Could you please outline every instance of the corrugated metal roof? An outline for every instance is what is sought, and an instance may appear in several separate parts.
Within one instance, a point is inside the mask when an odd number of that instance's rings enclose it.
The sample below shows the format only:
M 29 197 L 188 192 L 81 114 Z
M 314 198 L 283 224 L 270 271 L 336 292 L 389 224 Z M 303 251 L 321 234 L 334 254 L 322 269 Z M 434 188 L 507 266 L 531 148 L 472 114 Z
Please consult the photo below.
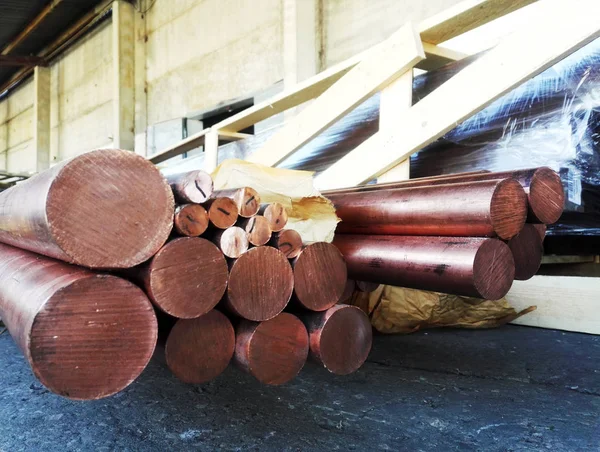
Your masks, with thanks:
M 62 0 L 31 33 L 31 34 L 9 53 L 12 55 L 35 55 L 60 35 L 70 25 L 93 8 L 100 0 Z M 52 0 L 0 0 L 0 51 L 13 41 L 26 26 L 36 18 Z M 12 66 L 0 66 L 0 87 L 22 68 Z

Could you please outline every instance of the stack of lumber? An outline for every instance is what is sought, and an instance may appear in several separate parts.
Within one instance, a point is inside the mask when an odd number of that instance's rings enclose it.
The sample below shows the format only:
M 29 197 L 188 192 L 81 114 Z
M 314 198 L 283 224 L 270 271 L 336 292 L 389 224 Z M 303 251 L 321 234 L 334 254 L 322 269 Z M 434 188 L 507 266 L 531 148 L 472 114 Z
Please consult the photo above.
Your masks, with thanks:
M 371 349 L 371 327 L 367 316 L 357 307 L 340 304 L 347 280 L 347 269 L 341 253 L 332 244 L 319 242 L 305 245 L 297 232 L 286 228 L 287 214 L 280 204 L 261 204 L 259 194 L 250 187 L 217 191 L 209 174 L 198 171 L 173 176 L 167 181 L 149 161 L 128 151 L 96 150 L 61 163 L 0 194 L 0 317 L 28 360 L 37 378 L 54 393 L 77 400 L 99 399 L 121 391 L 141 374 L 164 335 L 164 358 L 174 374 L 185 382 L 202 383 L 218 376 L 232 362 L 265 384 L 283 384 L 297 375 L 310 355 L 334 374 L 348 374 L 360 368 Z
M 559 175 L 548 168 L 541 168 L 500 173 L 477 172 L 417 179 L 400 182 L 333 190 L 324 193 L 334 204 L 341 220 L 333 243 L 339 248 L 347 262 L 349 277 L 370 282 L 494 300 L 504 297 L 510 288 L 514 279 L 523 280 L 531 278 L 538 270 L 542 260 L 545 225 L 557 221 L 563 210 L 564 194 Z

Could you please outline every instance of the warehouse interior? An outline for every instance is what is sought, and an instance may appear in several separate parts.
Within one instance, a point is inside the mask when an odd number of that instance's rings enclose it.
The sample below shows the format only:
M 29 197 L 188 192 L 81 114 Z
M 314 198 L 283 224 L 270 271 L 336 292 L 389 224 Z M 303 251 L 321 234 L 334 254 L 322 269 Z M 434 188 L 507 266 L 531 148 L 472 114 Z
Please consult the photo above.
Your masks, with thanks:
M 0 349 L 0 451 L 59 450 L 597 450 L 600 446 L 600 185 L 600 25 L 596 24 L 600 6 L 595 0 L 368 0 L 0 0 Z

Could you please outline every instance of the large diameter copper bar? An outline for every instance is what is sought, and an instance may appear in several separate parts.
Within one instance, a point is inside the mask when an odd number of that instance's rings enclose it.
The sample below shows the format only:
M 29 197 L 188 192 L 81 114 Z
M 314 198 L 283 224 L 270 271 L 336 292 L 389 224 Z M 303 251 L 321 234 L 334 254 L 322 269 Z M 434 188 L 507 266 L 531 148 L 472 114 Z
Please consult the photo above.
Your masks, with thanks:
M 282 204 L 277 202 L 266 204 L 261 205 L 258 213 L 263 216 L 267 219 L 271 228 L 272 232 L 278 232 L 284 229 L 286 225 L 288 220 L 288 216 L 287 212 L 285 208 Z
M 444 176 L 436 176 L 383 184 L 378 184 L 330 191 L 322 193 L 327 197 L 341 193 L 352 193 L 397 188 L 411 188 L 456 183 L 472 182 L 511 178 L 518 180 L 524 189 L 528 197 L 528 221 L 534 223 L 552 224 L 558 220 L 563 211 L 565 198 L 564 191 L 560 177 L 556 172 L 547 167 L 493 173 L 484 171 L 469 173 L 463 173 Z
M 270 223 L 263 215 L 256 215 L 248 219 L 242 218 L 238 221 L 237 225 L 245 230 L 249 243 L 255 246 L 261 246 L 267 244 L 271 238 L 272 234 Z
M 128 151 L 114 150 L 96 150 L 63 162 L 5 191 L 0 194 L 0 242 L 72 263 L 92 268 L 128 268 L 144 262 L 157 252 L 167 239 L 172 229 L 173 223 L 174 200 L 169 186 L 154 165 L 140 156 Z
M 523 228 L 527 215 L 527 197 L 521 185 L 515 179 L 505 179 L 399 189 L 394 189 L 355 193 L 334 194 L 329 196 L 336 208 L 336 213 L 342 221 L 336 229 L 336 233 L 359 234 L 427 235 L 434 236 L 497 236 L 507 240 L 513 237 Z
M 317 312 L 308 314 L 302 317 L 309 334 L 310 356 L 332 373 L 339 375 L 346 375 L 354 372 L 360 368 L 368 357 L 372 344 L 372 329 L 369 319 L 363 311 L 356 307 L 343 304 L 339 304 L 323 312 Z
M 228 287 L 223 302 L 224 307 L 234 314 L 247 320 L 260 321 L 268 320 L 279 314 L 287 305 L 291 297 L 294 285 L 294 275 L 287 257 L 275 248 L 262 246 L 250 249 L 234 261 L 230 262 L 230 271 Z
M 139 267 L 125 272 L 133 279 L 142 285 L 153 303 L 162 311 L 176 318 L 195 318 L 207 313 L 217 305 L 225 291 L 228 278 L 228 270 L 226 260 L 218 248 L 211 242 L 202 238 L 194 237 L 183 237 L 174 239 L 163 246 L 151 260 Z
M 536 224 L 532 224 L 532 225 L 536 230 L 540 236 L 543 242 L 544 238 L 545 239 L 547 231 L 547 227 L 545 224 L 541 224 L 540 223 Z
M 205 208 L 198 204 L 185 204 L 176 207 L 174 215 L 174 229 L 179 235 L 191 237 L 197 237 L 203 234 L 207 229 L 209 225 L 209 217 Z
M 236 203 L 232 199 L 225 197 L 220 197 L 209 200 L 204 205 L 204 206 L 208 213 L 210 224 L 218 229 L 226 229 L 234 225 L 238 219 L 239 211 Z
M 297 231 L 290 229 L 285 229 L 272 234 L 272 238 L 267 244 L 276 248 L 285 254 L 288 259 L 296 258 L 302 250 L 303 246 L 303 242 L 301 236 Z
M 200 318 L 178 320 L 168 335 L 165 347 L 165 356 L 168 367 L 177 378 L 186 383 L 195 384 L 205 383 L 219 376 L 227 367 L 233 355 L 235 347 L 235 332 L 229 319 L 223 314 L 216 310 L 212 310 Z
M 145 294 L 136 285 L 115 276 L 102 275 L 0 243 L 0 317 L 25 356 L 37 378 L 52 392 L 71 399 L 82 400 L 99 399 L 117 393 L 132 383 L 146 367 L 153 353 L 157 338 L 157 323 L 153 308 Z
M 352 298 L 356 289 L 356 281 L 352 279 L 348 278 L 343 292 L 339 300 L 339 303 L 345 303 L 349 302 Z
M 165 176 L 172 190 L 176 200 L 180 203 L 195 203 L 200 204 L 205 202 L 211 198 L 213 190 L 213 180 L 209 173 L 199 170 L 192 171 Z
M 489 238 L 396 236 L 380 236 L 346 235 L 339 234 L 335 236 L 333 243 L 340 249 L 347 263 L 349 276 L 352 278 L 403 287 L 496 300 L 502 298 L 509 290 L 514 279 L 515 267 L 513 256 L 508 246 L 500 240 Z
M 543 256 L 543 241 L 536 227 L 532 224 L 526 224 L 520 233 L 507 242 L 507 244 L 511 251 L 515 262 L 515 280 L 528 280 L 534 276 L 540 268 Z
M 213 197 L 227 197 L 233 200 L 236 204 L 239 210 L 239 216 L 246 218 L 250 218 L 258 213 L 260 206 L 260 197 L 257 191 L 249 187 L 241 187 L 243 188 L 216 190 L 213 194 Z
M 307 360 L 309 349 L 309 342 L 307 330 L 303 323 L 294 315 L 284 312 L 269 320 L 262 322 L 254 322 L 242 319 L 236 329 L 236 345 L 234 357 L 234 361 L 238 367 L 253 376 L 262 383 L 270 385 L 280 385 L 288 382 L 298 375 Z
M 306 246 L 292 262 L 292 266 L 294 270 L 294 300 L 304 308 L 314 311 L 324 311 L 338 303 L 345 289 L 347 278 L 347 269 L 342 254 L 332 243 L 318 242 Z
M 248 233 L 243 229 L 235 225 L 224 230 L 218 230 L 213 232 L 210 236 L 211 241 L 215 244 L 224 255 L 229 258 L 238 258 L 249 249 Z

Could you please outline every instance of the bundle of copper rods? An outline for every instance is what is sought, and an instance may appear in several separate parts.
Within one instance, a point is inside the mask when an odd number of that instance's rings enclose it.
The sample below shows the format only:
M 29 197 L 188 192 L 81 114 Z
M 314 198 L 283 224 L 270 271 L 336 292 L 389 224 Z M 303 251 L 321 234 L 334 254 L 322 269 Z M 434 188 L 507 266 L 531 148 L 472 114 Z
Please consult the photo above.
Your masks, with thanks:
M 322 193 L 332 201 L 341 220 L 337 228 L 334 243 L 342 253 L 346 261 L 350 278 L 382 284 L 496 300 L 506 295 L 514 279 L 526 280 L 535 275 L 541 265 L 546 225 L 556 222 L 562 213 L 564 204 L 564 191 L 559 175 L 548 167 L 496 173 L 486 171 L 415 179 L 394 183 L 379 184 L 329 191 Z
M 347 268 L 339 249 L 327 243 L 304 244 L 298 233 L 286 227 L 287 213 L 282 204 L 261 204 L 259 193 L 249 187 L 216 191 L 210 176 L 199 170 L 164 178 L 152 164 L 134 153 L 118 150 L 96 150 L 64 162 L 0 193 L 0 317 L 24 354 L 36 377 L 53 392 L 72 399 L 91 400 L 113 395 L 131 384 L 143 371 L 156 350 L 177 378 L 190 383 L 204 383 L 220 375 L 231 362 L 263 383 L 275 385 L 288 382 L 299 373 L 309 356 L 334 374 L 350 374 L 365 362 L 371 347 L 371 327 L 367 316 L 357 308 L 341 303 L 347 284 Z

